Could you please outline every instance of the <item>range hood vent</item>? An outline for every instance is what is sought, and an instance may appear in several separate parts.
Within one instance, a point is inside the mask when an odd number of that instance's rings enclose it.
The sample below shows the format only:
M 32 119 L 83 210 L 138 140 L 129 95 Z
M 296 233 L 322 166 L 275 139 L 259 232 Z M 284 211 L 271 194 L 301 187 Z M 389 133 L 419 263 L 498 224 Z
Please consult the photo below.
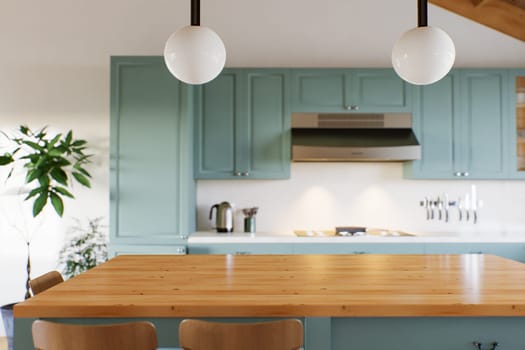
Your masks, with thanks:
M 304 161 L 313 161 L 317 162 L 324 161 L 340 162 L 351 161 L 403 161 L 421 159 L 421 148 L 411 128 L 412 115 L 404 113 L 370 114 L 328 114 L 306 113 L 293 113 L 292 118 L 292 160 L 297 162 Z

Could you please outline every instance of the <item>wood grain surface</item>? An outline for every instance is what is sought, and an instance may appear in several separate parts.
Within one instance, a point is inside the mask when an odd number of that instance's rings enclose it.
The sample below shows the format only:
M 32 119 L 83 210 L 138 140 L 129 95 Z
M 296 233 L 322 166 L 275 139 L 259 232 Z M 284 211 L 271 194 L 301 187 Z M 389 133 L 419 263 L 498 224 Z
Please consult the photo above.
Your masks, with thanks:
M 525 264 L 490 255 L 471 254 L 465 255 L 149 255 L 127 255 L 119 256 L 85 273 L 73 278 L 15 306 L 15 317 L 65 317 L 74 318 L 97 317 L 257 317 L 318 316 L 323 317 L 430 316 L 525 316 Z

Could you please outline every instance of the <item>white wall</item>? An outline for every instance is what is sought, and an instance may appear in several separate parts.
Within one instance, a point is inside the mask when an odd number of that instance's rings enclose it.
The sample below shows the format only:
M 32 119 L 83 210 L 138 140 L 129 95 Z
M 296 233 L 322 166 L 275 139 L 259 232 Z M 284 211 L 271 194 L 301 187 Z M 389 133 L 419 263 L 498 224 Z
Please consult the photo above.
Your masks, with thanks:
M 0 167 L 0 277 L 0 305 L 22 300 L 25 292 L 26 267 L 26 241 L 31 239 L 32 278 L 57 267 L 58 252 L 63 243 L 63 235 L 74 223 L 73 217 L 83 220 L 87 218 L 103 217 L 106 226 L 109 218 L 109 165 L 109 68 L 107 63 L 89 66 L 47 65 L 19 65 L 5 63 L 0 70 L 0 130 L 11 134 L 15 132 L 20 124 L 25 124 L 35 129 L 48 125 L 50 132 L 65 132 L 72 128 L 75 137 L 86 139 L 90 145 L 89 153 L 93 154 L 93 163 L 86 167 L 92 174 L 92 189 L 86 189 L 76 183 L 72 191 L 76 200 L 65 199 L 65 212 L 63 218 L 59 218 L 50 207 L 46 208 L 43 214 L 36 218 L 31 218 L 31 204 L 23 201 L 22 196 L 17 194 L 22 179 L 15 177 L 6 182 L 7 169 Z M 6 144 L 6 140 L 0 134 L 0 152 Z M 0 337 L 5 332 L 0 319 Z
M 235 204 L 235 231 L 242 231 L 242 208 L 258 206 L 257 231 L 290 233 L 295 229 L 331 229 L 335 226 L 352 226 L 381 227 L 416 232 L 506 231 L 517 231 L 525 233 L 525 200 L 525 181 L 427 181 L 402 179 L 402 163 L 292 163 L 291 176 L 289 180 L 246 180 L 224 181 L 199 180 L 197 185 L 198 229 L 204 231 L 212 229 L 208 217 L 210 205 L 226 200 Z M 457 210 L 452 208 L 450 222 L 426 220 L 424 210 L 419 203 L 425 196 L 434 197 L 447 193 L 453 200 L 470 192 L 473 183 L 476 187 L 479 199 L 483 200 L 484 206 L 479 213 L 479 220 L 476 225 L 458 220 Z

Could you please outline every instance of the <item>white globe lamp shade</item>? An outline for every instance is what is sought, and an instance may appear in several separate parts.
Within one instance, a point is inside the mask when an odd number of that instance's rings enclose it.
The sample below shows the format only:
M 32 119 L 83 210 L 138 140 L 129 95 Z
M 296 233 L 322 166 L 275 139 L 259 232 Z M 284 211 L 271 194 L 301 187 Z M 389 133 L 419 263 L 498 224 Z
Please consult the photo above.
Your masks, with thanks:
M 174 32 L 168 39 L 164 49 L 164 57 L 168 70 L 178 79 L 186 83 L 195 85 L 199 84 L 203 84 L 212 80 L 221 72 L 225 64 L 226 56 L 225 46 L 220 38 L 214 31 L 207 27 L 201 26 L 186 26 Z
M 410 83 L 417 85 L 424 85 L 431 84 L 440 80 L 449 72 L 453 65 L 455 60 L 455 47 L 453 42 L 447 33 L 441 29 L 436 27 L 422 26 L 410 30 L 404 33 L 394 46 L 392 52 L 392 64 L 395 71 L 401 78 Z

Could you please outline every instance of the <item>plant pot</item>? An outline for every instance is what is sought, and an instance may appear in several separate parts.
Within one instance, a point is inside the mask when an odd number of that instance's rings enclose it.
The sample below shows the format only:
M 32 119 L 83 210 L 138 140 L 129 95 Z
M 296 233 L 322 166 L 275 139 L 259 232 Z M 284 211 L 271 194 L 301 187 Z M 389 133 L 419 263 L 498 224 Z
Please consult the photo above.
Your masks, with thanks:
M 8 345 L 8 350 L 12 350 L 14 349 L 13 345 L 14 325 L 14 321 L 13 308 L 16 303 L 11 303 L 13 304 L 7 304 L 0 307 L 3 321 L 7 339 Z

